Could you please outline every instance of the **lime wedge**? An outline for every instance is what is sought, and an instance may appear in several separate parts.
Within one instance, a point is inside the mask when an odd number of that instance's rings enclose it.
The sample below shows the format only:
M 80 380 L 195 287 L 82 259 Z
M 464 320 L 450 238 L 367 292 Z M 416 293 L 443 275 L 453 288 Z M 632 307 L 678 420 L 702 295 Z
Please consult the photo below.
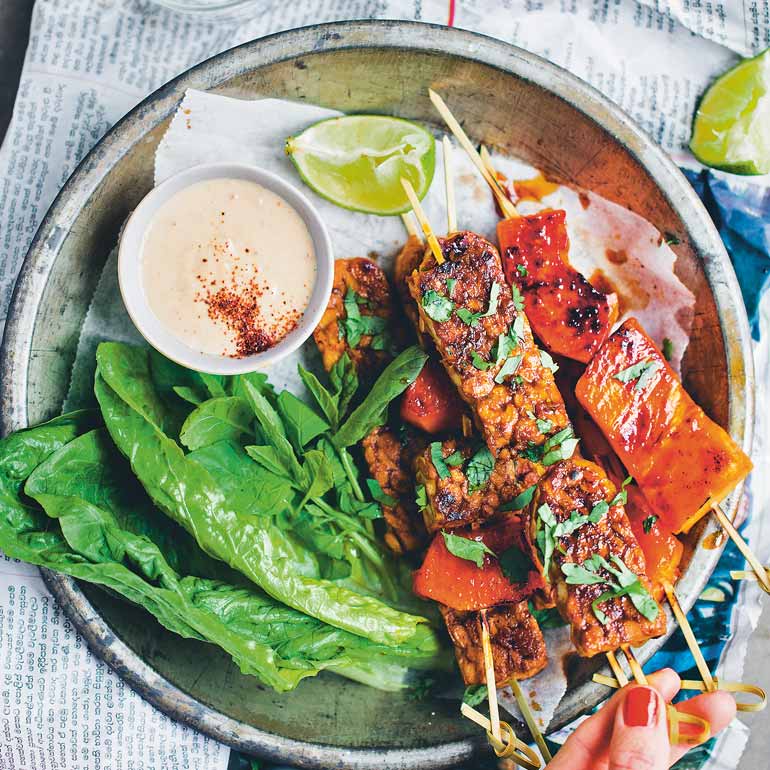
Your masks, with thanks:
M 350 115 L 320 121 L 296 136 L 286 139 L 286 150 L 306 184 L 323 197 L 344 208 L 381 215 L 392 215 L 407 211 L 411 208 L 400 181 L 402 177 L 410 181 L 420 198 L 425 195 L 433 178 L 435 162 L 435 140 L 426 129 L 407 120 L 381 115 Z
M 754 58 L 745 60 L 719 78 L 707 91 L 699 104 L 695 118 L 690 148 L 698 160 L 709 166 L 739 174 L 762 174 L 770 172 L 770 47 Z

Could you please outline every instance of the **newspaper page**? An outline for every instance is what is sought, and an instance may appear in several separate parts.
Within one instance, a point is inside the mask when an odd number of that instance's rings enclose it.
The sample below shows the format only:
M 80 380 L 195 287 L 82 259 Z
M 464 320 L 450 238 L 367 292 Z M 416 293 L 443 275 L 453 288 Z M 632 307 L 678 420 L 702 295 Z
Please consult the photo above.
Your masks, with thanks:
M 225 770 L 230 749 L 181 724 L 170 720 L 147 703 L 104 663 L 93 655 L 48 591 L 36 567 L 0 556 L 0 767 L 4 770 L 176 770 Z
M 110 126 L 150 92 L 184 70 L 218 52 L 268 33 L 324 21 L 369 18 L 411 19 L 456 26 L 494 36 L 548 58 L 598 88 L 635 118 L 666 151 L 684 158 L 696 99 L 716 76 L 745 56 L 756 53 L 770 43 L 770 0 L 382 0 L 298 0 L 293 3 L 256 0 L 250 15 L 233 19 L 190 16 L 162 10 L 143 0 L 36 0 L 30 38 L 13 118 L 0 152 L 0 332 L 4 325 L 12 289 L 26 250 L 48 206 L 73 169 Z M 129 758 L 142 758 L 132 766 L 145 768 L 186 767 L 214 770 L 225 767 L 228 751 L 159 715 L 89 653 L 59 612 L 34 569 L 6 561 L 0 568 L 0 663 L 3 667 L 1 734 L 9 745 L 0 754 L 0 768 L 60 767 L 69 770 L 130 767 Z

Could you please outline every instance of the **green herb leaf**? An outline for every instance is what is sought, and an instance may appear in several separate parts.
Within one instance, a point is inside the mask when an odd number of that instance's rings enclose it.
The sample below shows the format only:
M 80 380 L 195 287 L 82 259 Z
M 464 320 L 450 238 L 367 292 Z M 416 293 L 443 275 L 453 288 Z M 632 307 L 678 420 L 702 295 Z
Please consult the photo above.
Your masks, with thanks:
M 658 521 L 659 517 L 658 515 L 652 514 L 644 519 L 642 523 L 643 530 L 648 535 L 657 521 Z
M 552 430 L 553 426 L 553 422 L 548 419 L 544 419 L 536 418 L 536 426 L 538 430 L 541 434 L 548 434 Z
M 662 342 L 662 352 L 665 359 L 669 362 L 672 360 L 673 354 L 673 344 L 672 340 L 666 337 Z
M 470 458 L 466 467 L 466 474 L 468 481 L 468 489 L 472 492 L 482 488 L 486 486 L 488 482 L 495 465 L 495 461 L 494 457 L 488 448 L 484 446 Z
M 355 367 L 346 351 L 334 365 L 329 373 L 329 377 L 337 403 L 338 417 L 336 421 L 337 425 L 346 417 L 349 406 L 358 389 L 359 381 Z
M 538 485 L 532 485 L 506 503 L 500 506 L 499 510 L 503 512 L 510 511 L 516 511 L 521 510 L 531 502 Z
M 539 353 L 540 359 L 542 364 L 545 368 L 550 369 L 552 373 L 556 373 L 559 368 L 557 364 L 554 361 L 551 355 L 546 351 L 541 349 Z
M 660 361 L 649 359 L 630 366 L 614 375 L 614 378 L 624 383 L 628 383 L 636 380 L 634 387 L 635 392 L 643 389 L 647 383 L 663 365 Z
M 330 429 L 330 425 L 324 420 L 310 407 L 301 400 L 288 391 L 282 391 L 277 398 L 277 407 L 284 424 L 286 432 L 294 447 L 299 453 L 311 441 Z
M 416 504 L 421 511 L 429 506 L 429 502 L 426 489 L 424 485 L 417 485 L 415 489 L 415 500 Z
M 398 355 L 384 370 L 362 402 L 353 411 L 334 436 L 333 443 L 337 448 L 351 446 L 359 442 L 375 428 L 384 423 L 387 416 L 387 409 L 391 401 L 401 394 L 418 376 L 429 356 L 417 346 L 411 346 Z
M 503 575 L 513 584 L 519 584 L 526 583 L 532 567 L 531 559 L 517 547 L 512 546 L 499 555 L 499 561 Z
M 455 556 L 462 559 L 474 562 L 478 568 L 483 567 L 485 554 L 489 554 L 494 558 L 496 558 L 495 554 L 480 540 L 473 540 L 446 532 L 442 530 L 442 535 L 448 551 Z
M 607 579 L 592 568 L 586 566 L 587 562 L 582 564 L 572 563 L 566 563 L 562 564 L 562 571 L 566 578 L 566 583 L 572 585 L 590 585 L 606 583 Z
M 474 313 L 465 308 L 458 308 L 455 313 L 462 322 L 471 327 L 475 327 L 482 316 L 482 313 Z
M 523 277 L 528 275 L 528 271 L 525 265 L 518 265 L 517 264 L 516 269 L 519 274 L 519 275 Z
M 554 532 L 558 523 L 553 513 L 548 504 L 543 504 L 537 508 L 537 524 L 536 543 L 540 551 L 543 568 L 543 574 L 547 577 L 549 573 L 553 553 L 556 543 Z
M 518 354 L 510 357 L 505 361 L 495 377 L 494 380 L 497 384 L 503 384 L 506 378 L 514 374 L 520 365 L 523 358 L 522 354 Z
M 446 282 L 447 292 L 448 296 L 451 297 L 455 287 L 457 280 L 452 278 L 448 278 Z
M 326 418 L 332 429 L 336 429 L 339 421 L 339 413 L 338 396 L 332 393 L 326 388 L 321 383 L 315 374 L 306 369 L 300 364 L 298 364 L 298 373 L 304 384 L 313 397 Z
M 433 290 L 428 290 L 422 298 L 422 307 L 426 314 L 433 320 L 437 322 L 447 322 L 450 318 L 454 307 L 454 303 L 446 297 Z
M 522 294 L 518 287 L 515 284 L 511 286 L 512 297 L 514 306 L 517 312 L 523 312 L 524 308 L 524 299 Z
M 481 317 L 489 317 L 495 315 L 497 312 L 499 297 L 501 286 L 495 281 L 493 281 L 490 290 L 489 304 L 486 312 L 483 313 Z
M 621 488 L 609 504 L 611 506 L 622 505 L 626 505 L 628 497 L 626 488 L 633 480 L 632 476 L 628 476 L 622 483 Z
M 536 609 L 530 601 L 529 609 L 541 629 L 557 628 L 566 626 L 567 624 L 563 619 L 556 608 Z
M 440 479 L 444 479 L 450 476 L 450 472 L 445 462 L 442 451 L 442 443 L 438 441 L 430 443 L 430 452 L 432 463 Z
M 571 458 L 580 440 L 577 438 L 568 438 L 557 448 L 549 451 L 544 454 L 542 460 L 543 465 L 548 466 L 552 465 L 560 461 Z
M 376 315 L 362 315 L 359 306 L 366 303 L 365 299 L 359 295 L 352 289 L 348 287 L 343 303 L 346 317 L 340 320 L 340 335 L 345 337 L 352 348 L 356 348 L 364 335 L 373 337 L 371 346 L 376 349 L 384 349 L 387 345 L 388 337 L 385 333 L 387 329 L 387 319 Z
M 390 507 L 396 506 L 398 501 L 393 497 L 385 493 L 377 480 L 373 478 L 367 478 L 366 483 L 371 496 L 374 500 L 382 505 Z
M 254 436 L 254 415 L 247 402 L 236 395 L 208 399 L 194 409 L 185 420 L 180 431 L 180 442 L 189 449 L 194 450 L 224 440 L 240 440 L 242 436 Z
M 452 467 L 461 466 L 464 462 L 465 458 L 461 451 L 457 450 L 445 458 L 444 459 L 445 464 Z
M 471 358 L 473 367 L 478 370 L 485 371 L 489 369 L 493 366 L 493 363 L 484 360 L 476 351 L 472 351 Z
M 466 687 L 462 697 L 462 702 L 472 707 L 478 706 L 488 698 L 488 690 L 486 685 L 483 684 L 479 685 L 470 685 Z

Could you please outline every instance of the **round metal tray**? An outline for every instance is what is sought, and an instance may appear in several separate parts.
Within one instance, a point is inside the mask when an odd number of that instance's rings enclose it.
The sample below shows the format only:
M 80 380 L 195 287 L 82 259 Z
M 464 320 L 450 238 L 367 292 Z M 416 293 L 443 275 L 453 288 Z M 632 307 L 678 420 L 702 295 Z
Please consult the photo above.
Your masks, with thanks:
M 304 100 L 348 111 L 384 112 L 420 120 L 436 120 L 426 93 L 429 86 L 443 93 L 472 137 L 523 158 L 556 180 L 581 185 L 624 205 L 680 239 L 676 272 L 696 297 L 692 336 L 682 367 L 689 392 L 746 448 L 750 446 L 753 409 L 753 378 L 748 325 L 735 276 L 719 236 L 699 200 L 677 168 L 629 118 L 588 85 L 542 59 L 493 39 L 457 30 L 406 22 L 370 21 L 321 25 L 281 33 L 232 49 L 197 66 L 151 95 L 117 124 L 79 165 L 48 212 L 27 255 L 14 295 L 0 358 L 3 432 L 34 423 L 58 413 L 66 390 L 81 324 L 103 264 L 126 216 L 152 185 L 153 153 L 171 116 L 187 88 L 207 89 L 244 98 L 275 97 Z M 400 695 L 382 693 L 328 674 L 304 681 L 294 693 L 278 695 L 239 673 L 227 656 L 211 645 L 181 639 L 165 631 L 146 614 L 96 588 L 44 570 L 47 583 L 94 652 L 108 662 L 130 685 L 165 713 L 241 750 L 304 767 L 387 769 L 448 766 L 468 760 L 481 746 L 477 730 L 459 718 L 455 701 L 418 702 Z M 559 727 L 606 697 L 606 689 L 590 682 L 601 661 L 574 660 L 568 664 L 570 686 L 550 726 Z M 684 606 L 689 609 L 714 567 L 721 551 L 696 548 L 678 590 Z M 644 661 L 663 643 L 656 639 L 639 652 Z M 692 545 L 711 531 L 710 523 L 693 535 Z M 737 495 L 727 505 L 733 512 Z

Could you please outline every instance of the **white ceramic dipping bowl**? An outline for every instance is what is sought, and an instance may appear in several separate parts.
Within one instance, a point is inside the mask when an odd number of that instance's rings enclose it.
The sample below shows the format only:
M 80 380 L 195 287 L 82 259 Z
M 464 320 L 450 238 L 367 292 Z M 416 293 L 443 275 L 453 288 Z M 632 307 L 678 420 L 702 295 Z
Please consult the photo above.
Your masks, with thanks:
M 311 334 L 319 322 L 328 302 L 333 282 L 334 257 L 329 234 L 315 207 L 302 192 L 273 173 L 248 164 L 232 163 L 217 163 L 196 166 L 178 173 L 161 183 L 145 196 L 127 220 L 120 237 L 118 259 L 119 285 L 124 304 L 133 323 L 149 344 L 168 358 L 190 369 L 213 374 L 233 375 L 266 368 L 298 349 Z M 150 307 L 144 288 L 142 262 L 144 237 L 148 227 L 158 209 L 179 191 L 199 182 L 224 178 L 237 179 L 255 182 L 284 199 L 299 215 L 307 227 L 313 243 L 316 261 L 316 278 L 309 302 L 297 326 L 277 343 L 266 351 L 240 358 L 209 354 L 193 349 L 181 341 L 161 323 Z

